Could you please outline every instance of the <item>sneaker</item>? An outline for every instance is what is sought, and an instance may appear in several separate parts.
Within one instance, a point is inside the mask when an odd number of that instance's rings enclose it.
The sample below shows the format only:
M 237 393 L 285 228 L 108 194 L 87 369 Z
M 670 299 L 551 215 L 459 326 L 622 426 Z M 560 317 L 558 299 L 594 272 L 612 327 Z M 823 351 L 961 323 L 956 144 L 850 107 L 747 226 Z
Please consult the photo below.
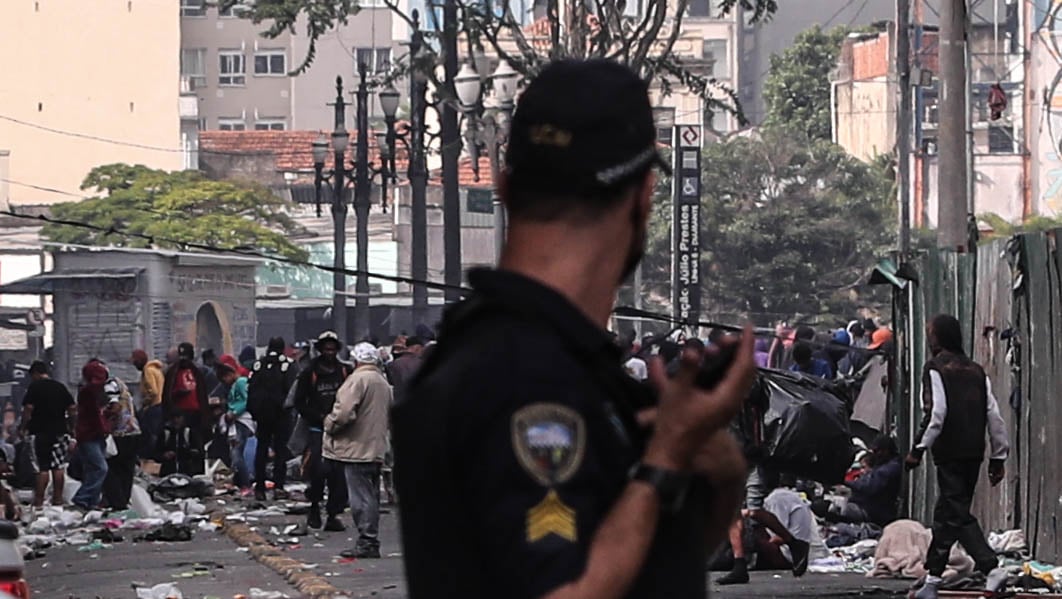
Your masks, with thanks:
M 911 595 L 912 599 L 938 599 L 939 581 L 930 581 L 927 576 L 927 579 L 925 583 L 918 591 Z
M 266 493 L 264 489 L 256 488 L 254 491 L 254 497 L 256 501 L 266 501 L 267 499 Z
M 794 576 L 799 577 L 806 573 L 807 569 L 810 549 L 809 543 L 798 539 L 795 539 L 788 544 L 790 549 L 793 563 L 792 570 Z
M 722 586 L 738 584 L 746 584 L 750 581 L 748 572 L 744 571 L 734 570 L 723 576 L 717 579 L 715 584 Z
M 346 531 L 346 527 L 340 520 L 337 516 L 329 516 L 324 526 L 323 530 L 330 532 L 342 532 Z
M 381 556 L 380 552 L 378 548 L 372 549 L 350 549 L 344 550 L 340 553 L 340 557 L 351 559 L 379 559 Z
M 322 527 L 322 521 L 319 507 L 311 506 L 307 520 L 307 527 L 313 529 L 318 529 Z

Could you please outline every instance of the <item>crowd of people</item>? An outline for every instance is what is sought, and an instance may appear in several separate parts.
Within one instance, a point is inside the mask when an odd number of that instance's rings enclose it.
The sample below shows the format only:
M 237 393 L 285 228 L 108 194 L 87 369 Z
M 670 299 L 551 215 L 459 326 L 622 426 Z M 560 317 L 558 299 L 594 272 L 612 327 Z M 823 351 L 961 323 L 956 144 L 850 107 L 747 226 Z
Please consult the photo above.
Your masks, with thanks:
M 132 389 L 98 358 L 84 363 L 75 393 L 51 377 L 49 367 L 43 360 L 32 363 L 18 428 L 35 479 L 32 509 L 66 504 L 83 511 L 104 508 L 119 510 L 129 507 L 134 480 L 139 470 L 163 476 L 179 473 L 194 476 L 206 473 L 208 465 L 220 461 L 231 472 L 234 491 L 258 501 L 281 500 L 290 496 L 285 487 L 290 469 L 307 484 L 306 497 L 310 504 L 307 527 L 329 531 L 346 531 L 339 517 L 349 506 L 358 537 L 349 557 L 379 557 L 378 531 L 381 478 L 389 453 L 388 413 L 392 402 L 420 367 L 424 352 L 433 342 L 417 336 L 398 336 L 385 348 L 368 341 L 357 343 L 347 351 L 337 334 L 326 330 L 312 343 L 289 345 L 281 338 L 272 338 L 262 354 L 248 347 L 237 357 L 204 349 L 197 360 L 194 345 L 181 342 L 163 360 L 151 359 L 144 350 L 134 350 L 129 361 L 141 374 Z M 68 474 L 80 482 L 72 497 L 64 497 Z M 256 450 L 250 456 L 247 445 L 253 438 Z M 4 504 L 15 504 L 9 493 L 4 494 Z

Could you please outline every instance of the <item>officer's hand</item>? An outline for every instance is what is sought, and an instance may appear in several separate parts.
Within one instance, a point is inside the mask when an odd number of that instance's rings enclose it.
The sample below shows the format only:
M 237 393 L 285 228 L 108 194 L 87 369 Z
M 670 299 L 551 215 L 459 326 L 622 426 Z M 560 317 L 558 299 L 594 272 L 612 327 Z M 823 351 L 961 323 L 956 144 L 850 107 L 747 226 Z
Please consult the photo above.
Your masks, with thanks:
M 678 371 L 671 379 L 666 375 L 665 366 L 659 357 L 652 359 L 650 366 L 650 380 L 658 391 L 659 402 L 654 422 L 654 431 L 644 457 L 647 463 L 674 470 L 690 470 L 697 452 L 716 432 L 725 427 L 738 412 L 751 386 L 755 372 L 753 356 L 753 335 L 750 327 L 746 326 L 733 362 L 722 381 L 710 392 L 696 387 L 694 383 L 703 358 L 703 352 L 687 348 L 682 354 Z
M 691 469 L 694 473 L 705 476 L 718 485 L 725 484 L 731 481 L 739 481 L 743 489 L 748 472 L 744 453 L 728 429 L 721 429 L 714 432 L 697 450 L 692 460 Z M 637 421 L 643 427 L 653 427 L 659 410 L 655 407 L 642 410 L 637 413 Z
M 988 469 L 989 479 L 991 486 L 996 486 L 1005 478 L 1005 471 L 1004 460 L 990 460 Z

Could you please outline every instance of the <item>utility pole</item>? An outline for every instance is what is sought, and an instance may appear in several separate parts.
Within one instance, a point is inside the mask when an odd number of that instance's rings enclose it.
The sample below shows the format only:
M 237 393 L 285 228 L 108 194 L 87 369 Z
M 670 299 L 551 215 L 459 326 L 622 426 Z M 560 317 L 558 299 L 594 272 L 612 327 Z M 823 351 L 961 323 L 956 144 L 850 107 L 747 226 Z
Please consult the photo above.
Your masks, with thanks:
M 938 205 L 937 222 L 939 247 L 960 250 L 967 245 L 967 206 L 968 180 L 967 150 L 966 45 L 965 41 L 967 14 L 965 0 L 943 0 L 940 4 L 940 36 L 939 51 L 941 75 L 940 125 L 938 163 Z
M 355 187 L 354 208 L 356 217 L 357 235 L 357 264 L 358 272 L 355 285 L 354 337 L 343 342 L 356 342 L 370 335 L 370 303 L 368 275 L 368 227 L 371 191 L 368 161 L 368 86 L 366 71 L 366 64 L 358 64 L 360 80 L 357 91 L 356 118 Z
M 426 282 L 427 278 L 427 222 L 426 199 L 427 171 L 424 134 L 426 107 L 427 75 L 419 70 L 425 67 L 419 63 L 424 43 L 423 32 L 419 29 L 417 12 L 413 11 L 414 28 L 410 45 L 410 63 L 412 67 L 410 75 L 411 87 L 410 99 L 411 109 L 410 140 L 411 221 L 411 276 L 414 280 L 412 303 L 413 327 L 426 323 L 428 303 Z
M 910 254 L 910 232 L 911 220 L 910 216 L 911 190 L 911 144 L 912 100 L 910 74 L 911 55 L 910 44 L 910 0 L 897 0 L 896 37 L 896 68 L 899 90 L 896 139 L 897 155 L 897 178 L 899 213 L 899 246 L 901 262 L 906 262 Z
M 441 124 L 444 231 L 444 280 L 448 287 L 444 292 L 447 303 L 459 301 L 461 297 L 460 288 L 462 280 L 461 212 L 458 169 L 461 149 L 458 116 L 457 97 L 454 87 L 454 82 L 458 72 L 457 41 L 458 18 L 456 0 L 443 0 L 443 23 L 442 50 L 444 65 L 444 87 L 442 91 L 441 114 Z
M 345 172 L 345 153 L 349 139 L 344 123 L 346 102 L 343 97 L 342 78 L 336 77 L 335 126 L 332 136 L 334 155 L 332 207 L 334 242 L 334 270 L 333 324 L 336 333 L 344 344 L 349 343 L 347 320 L 347 287 L 345 270 L 346 232 L 346 218 L 347 214 Z

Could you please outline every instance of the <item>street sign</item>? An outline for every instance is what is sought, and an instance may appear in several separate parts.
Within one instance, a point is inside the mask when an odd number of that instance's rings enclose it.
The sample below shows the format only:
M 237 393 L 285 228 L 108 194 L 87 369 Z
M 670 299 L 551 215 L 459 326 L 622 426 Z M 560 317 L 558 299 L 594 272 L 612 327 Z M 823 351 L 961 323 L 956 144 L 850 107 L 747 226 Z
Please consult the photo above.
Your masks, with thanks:
M 675 127 L 679 146 L 674 153 L 672 247 L 672 295 L 673 317 L 680 322 L 691 324 L 699 320 L 701 292 L 701 282 L 699 265 L 700 248 L 701 156 L 701 131 L 698 126 L 680 125 Z
M 702 137 L 700 127 L 695 125 L 683 125 L 678 127 L 678 131 L 679 147 L 701 147 L 702 143 L 701 139 Z

